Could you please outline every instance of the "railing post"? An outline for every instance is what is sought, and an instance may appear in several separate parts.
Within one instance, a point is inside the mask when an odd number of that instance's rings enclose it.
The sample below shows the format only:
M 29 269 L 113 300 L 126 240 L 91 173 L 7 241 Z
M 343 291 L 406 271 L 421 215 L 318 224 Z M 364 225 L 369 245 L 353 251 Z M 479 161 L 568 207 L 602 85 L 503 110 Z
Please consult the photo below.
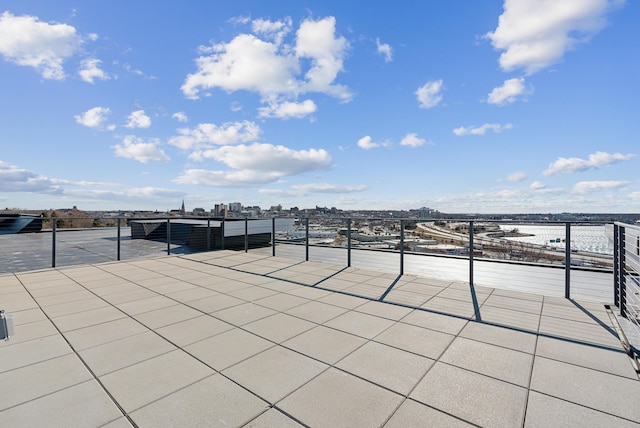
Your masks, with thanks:
M 474 264 L 473 266 L 474 260 L 474 222 L 470 220 L 469 225 L 469 281 L 470 285 L 474 286 Z
M 224 250 L 225 248 L 225 221 L 224 216 L 221 220 L 220 226 L 221 236 L 221 250 Z
M 402 218 L 400 221 L 400 271 L 399 275 L 404 275 L 404 221 Z
M 117 261 L 121 261 L 121 218 L 118 218 L 117 221 Z
M 52 217 L 52 268 L 56 268 L 56 237 L 57 219 L 56 217 Z
M 614 223 L 613 256 L 613 277 L 614 281 L 613 286 L 614 297 L 613 301 L 615 306 L 619 308 L 620 284 L 620 276 L 619 259 L 620 255 L 619 252 L 620 226 Z
M 309 261 L 309 217 L 306 217 L 305 222 L 305 235 L 306 239 L 305 240 L 305 261 Z
M 347 266 L 351 268 L 351 243 L 352 245 L 351 238 L 351 228 L 352 222 L 351 218 L 348 218 L 347 221 Z
M 245 253 L 249 252 L 248 251 L 248 217 L 245 217 L 245 230 L 244 241 L 244 245 Z
M 206 244 L 206 250 L 209 251 L 211 250 L 211 232 L 210 221 L 210 217 L 208 217 L 207 220 L 207 225 Z
M 566 221 L 565 226 L 565 298 L 570 300 L 570 283 L 571 261 L 571 223 Z
M 276 218 L 274 217 L 272 217 L 272 256 L 275 257 L 276 247 L 276 238 L 275 240 L 276 234 Z
M 626 260 L 625 247 L 626 231 L 624 226 L 621 226 L 619 236 L 619 283 L 620 315 L 626 318 L 626 308 L 627 301 L 626 294 Z
M 167 218 L 167 227 L 166 225 L 167 233 L 167 255 L 169 255 L 171 254 L 170 250 L 171 238 L 171 229 L 170 220 L 171 219 Z

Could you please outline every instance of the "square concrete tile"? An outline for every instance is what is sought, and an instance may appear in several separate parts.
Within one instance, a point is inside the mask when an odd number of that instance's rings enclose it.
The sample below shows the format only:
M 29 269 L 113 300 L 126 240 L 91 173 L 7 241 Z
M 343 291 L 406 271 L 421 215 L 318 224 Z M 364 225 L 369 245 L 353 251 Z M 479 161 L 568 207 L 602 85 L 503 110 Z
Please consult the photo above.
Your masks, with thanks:
M 411 394 L 410 397 L 423 403 L 469 422 L 482 426 L 508 427 L 521 426 L 524 420 L 527 395 L 526 389 L 469 371 L 437 362 L 422 380 Z
M 213 370 L 182 351 L 176 350 L 105 375 L 100 378 L 104 385 L 127 412 L 131 412 L 139 408 L 174 392 L 213 374 Z
M 473 303 L 455 299 L 451 299 L 435 296 L 422 305 L 421 308 L 437 312 L 444 314 L 448 314 L 466 318 L 472 318 L 475 313 Z
M 72 353 L 72 350 L 62 336 L 58 335 L 52 335 L 1 348 L 0 369 L 0 373 L 26 366 L 53 358 Z
M 80 355 L 96 375 L 100 376 L 177 349 L 174 345 L 171 344 L 150 330 L 139 334 L 114 341 L 79 352 Z
M 355 309 L 356 311 L 396 321 L 401 319 L 414 310 L 414 309 L 405 307 L 382 302 L 376 301 L 369 301 Z
M 267 307 L 274 310 L 280 311 L 284 311 L 309 302 L 309 300 L 304 298 L 289 294 L 282 293 L 278 293 L 278 294 L 263 298 L 253 302 L 259 305 Z
M 79 351 L 126 337 L 138 334 L 143 332 L 148 331 L 144 326 L 129 317 L 119 319 L 99 324 L 71 331 L 64 334 L 66 338 L 77 351 Z
M 0 404 L 0 421 L 2 421 L 2 411 L 14 406 L 30 401 L 54 392 L 92 379 L 91 375 L 79 359 L 74 354 L 69 354 L 0 374 L 0 384 L 5 392 Z
M 265 318 L 276 313 L 276 311 L 267 308 L 253 303 L 246 303 L 236 306 L 212 313 L 213 316 L 236 326 L 241 326 L 263 318 Z
M 48 336 L 57 335 L 58 332 L 50 321 L 45 319 L 45 320 L 34 322 L 28 324 L 20 325 L 15 335 L 11 336 L 10 341 L 0 340 L 0 350 L 4 347 L 15 345 L 24 342 Z
M 424 356 L 433 359 L 438 359 L 453 340 L 454 336 L 444 333 L 403 323 L 397 323 L 387 330 L 374 338 L 375 341 Z
M 249 287 L 227 293 L 229 295 L 237 298 L 247 302 L 255 302 L 266 297 L 279 294 L 278 292 L 267 288 L 257 287 L 259 286 L 252 286 L 254 287 Z
M 434 360 L 375 342 L 368 342 L 337 363 L 336 367 L 344 370 L 355 375 L 404 395 L 409 393 L 433 364 Z
M 528 313 L 520 311 L 491 306 L 487 306 L 483 305 L 480 310 L 481 321 L 519 329 L 532 332 L 537 332 L 540 321 L 540 315 Z
M 291 315 L 316 323 L 321 324 L 347 312 L 347 309 L 337 306 L 327 304 L 316 301 L 312 301 L 290 309 L 285 312 Z
M 215 369 L 219 371 L 246 359 L 275 345 L 274 344 L 260 337 L 236 328 L 203 340 L 184 347 L 184 349 Z
M 280 343 L 316 326 L 316 324 L 311 322 L 282 313 L 278 313 L 245 325 L 244 329 L 276 343 Z
M 64 333 L 73 330 L 87 327 L 107 322 L 126 317 L 126 315 L 121 311 L 111 306 L 109 306 L 92 310 L 54 318 L 52 320 L 58 329 Z
M 283 428 L 302 428 L 303 426 L 299 424 L 281 412 L 274 408 L 272 408 L 262 414 L 245 426 L 245 428 L 270 428 L 274 427 Z
M 542 302 L 538 301 L 529 300 L 506 296 L 496 295 L 491 295 L 484 302 L 483 306 L 491 306 L 534 314 L 536 315 L 540 315 L 542 311 Z
M 478 322 L 469 322 L 460 333 L 460 336 L 495 345 L 533 354 L 535 350 L 537 337 L 536 332 L 524 332 L 509 328 L 507 326 L 503 327 L 495 326 Z
M 261 400 L 249 392 L 220 375 L 216 374 L 199 381 L 131 413 L 131 417 L 139 426 L 160 427 L 179 427 L 232 426 L 242 426 L 261 413 L 267 408 L 267 403 Z
M 109 306 L 108 303 L 97 297 L 93 296 L 87 299 L 76 301 L 63 303 L 49 306 L 43 307 L 44 312 L 50 317 L 58 317 L 75 313 L 82 312 L 99 308 Z
M 620 346 L 620 342 L 614 330 L 593 322 L 581 322 L 557 318 L 553 317 L 543 316 L 540 323 L 540 333 L 560 338 L 564 338 L 576 341 L 616 348 Z
M 440 359 L 440 361 L 462 368 L 492 377 L 524 387 L 528 388 L 533 361 L 533 355 L 460 337 L 458 337 L 450 345 Z
M 194 287 L 187 289 L 178 291 L 168 294 L 166 296 L 179 302 L 188 302 L 193 300 L 206 298 L 216 296 L 218 293 L 209 289 L 201 287 Z
M 164 308 L 171 306 L 176 305 L 176 301 L 160 295 L 155 295 L 155 296 L 124 303 L 115 305 L 122 311 L 131 316 Z
M 454 335 L 457 335 L 469 322 L 468 320 L 451 316 L 444 315 L 422 310 L 415 310 L 403 318 L 402 318 L 401 322 L 417 326 L 431 329 Z
M 366 339 L 344 332 L 323 326 L 318 326 L 283 343 L 282 345 L 322 361 L 328 364 L 333 364 L 352 352 L 366 342 Z
M 156 332 L 164 337 L 178 346 L 183 347 L 218 334 L 236 327 L 207 315 L 202 315 L 197 317 L 171 324 L 157 329 Z
M 201 316 L 203 313 L 184 304 L 175 304 L 175 305 L 135 315 L 134 318 L 141 323 L 151 329 L 160 328 L 174 323 Z
M 585 427 L 614 427 L 627 428 L 638 427 L 637 423 L 623 419 L 585 407 L 533 391 L 529 394 L 525 423 L 525 428 L 546 428 L 551 426 L 561 428 L 570 428 L 578 426 Z
M 536 357 L 532 376 L 531 389 L 549 395 L 604 412 L 620 416 L 635 421 L 640 421 L 640 408 L 637 404 L 637 399 L 640 395 L 640 381 L 634 380 L 540 357 Z M 619 391 L 626 391 L 621 395 Z
M 537 356 L 548 358 L 584 367 L 634 379 L 638 379 L 638 376 L 633 368 L 629 357 L 621 346 L 617 349 L 613 348 L 605 348 L 583 344 L 541 336 L 538 340 L 536 351 Z
M 3 426 L 12 427 L 70 427 L 74 426 L 91 427 L 102 426 L 122 416 L 122 414 L 110 398 L 94 379 L 42 397 L 7 410 L 0 413 L 0 420 Z
M 211 313 L 228 308 L 240 305 L 246 302 L 242 300 L 225 294 L 218 294 L 218 295 L 206 298 L 200 299 L 195 300 L 188 303 L 189 306 L 199 310 L 206 313 Z
M 381 426 L 391 415 L 403 400 L 401 396 L 346 373 L 330 368 L 295 392 L 283 400 L 278 407 L 308 426 L 338 428 L 336 427 L 373 426 Z
M 474 426 L 454 417 L 412 400 L 407 399 L 393 415 L 389 421 L 383 426 L 386 428 L 395 428 L 418 427 L 423 426 L 427 420 L 430 427 L 442 427 L 459 428 L 472 427 Z
M 354 311 L 350 311 L 331 320 L 324 324 L 328 327 L 335 328 L 346 332 L 352 334 L 360 336 L 364 338 L 371 339 L 387 329 L 395 323 L 395 321 L 366 314 Z
M 337 293 L 333 293 L 329 295 L 321 298 L 317 300 L 319 302 L 341 307 L 347 309 L 353 309 L 367 302 L 369 300 L 356 297 L 341 294 Z M 324 282 L 322 285 L 324 286 Z
M 274 404 L 325 370 L 328 366 L 323 363 L 282 347 L 273 347 L 223 371 L 224 374 L 244 387 L 250 390 L 268 402 Z

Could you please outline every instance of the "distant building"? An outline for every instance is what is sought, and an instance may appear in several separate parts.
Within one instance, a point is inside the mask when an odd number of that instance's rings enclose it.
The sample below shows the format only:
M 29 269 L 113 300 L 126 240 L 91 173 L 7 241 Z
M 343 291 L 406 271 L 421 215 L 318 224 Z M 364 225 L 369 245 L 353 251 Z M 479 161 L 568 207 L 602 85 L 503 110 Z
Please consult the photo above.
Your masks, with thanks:
M 242 204 L 239 202 L 233 202 L 229 203 L 229 211 L 233 213 L 238 213 L 242 211 Z

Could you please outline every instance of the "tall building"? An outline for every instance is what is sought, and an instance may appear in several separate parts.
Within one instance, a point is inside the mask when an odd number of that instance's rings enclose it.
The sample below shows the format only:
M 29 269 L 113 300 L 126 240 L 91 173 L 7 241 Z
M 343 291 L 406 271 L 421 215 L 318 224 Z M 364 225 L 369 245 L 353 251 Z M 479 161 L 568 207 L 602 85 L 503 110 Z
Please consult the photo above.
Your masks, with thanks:
M 232 202 L 230 203 L 229 204 L 229 211 L 232 212 L 238 212 L 238 213 L 242 211 L 242 204 L 239 202 Z

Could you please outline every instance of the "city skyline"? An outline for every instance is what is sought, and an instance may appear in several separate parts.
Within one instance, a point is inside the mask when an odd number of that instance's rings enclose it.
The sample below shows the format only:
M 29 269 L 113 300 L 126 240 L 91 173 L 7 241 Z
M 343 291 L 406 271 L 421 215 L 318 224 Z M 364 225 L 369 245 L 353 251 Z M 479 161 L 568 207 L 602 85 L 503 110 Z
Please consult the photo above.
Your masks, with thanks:
M 442 212 L 481 213 L 640 212 L 640 181 L 638 172 L 638 56 L 633 54 L 634 41 L 640 37 L 640 4 L 621 0 L 528 1 L 380 2 L 365 12 L 360 5 L 334 1 L 284 1 L 271 4 L 256 1 L 184 4 L 108 1 L 6 1 L 0 9 L 0 142 L 0 207 L 36 209 L 77 206 L 84 210 L 169 210 L 183 200 L 188 207 L 211 207 L 223 201 L 242 201 L 259 206 L 338 207 L 349 210 L 433 208 Z

